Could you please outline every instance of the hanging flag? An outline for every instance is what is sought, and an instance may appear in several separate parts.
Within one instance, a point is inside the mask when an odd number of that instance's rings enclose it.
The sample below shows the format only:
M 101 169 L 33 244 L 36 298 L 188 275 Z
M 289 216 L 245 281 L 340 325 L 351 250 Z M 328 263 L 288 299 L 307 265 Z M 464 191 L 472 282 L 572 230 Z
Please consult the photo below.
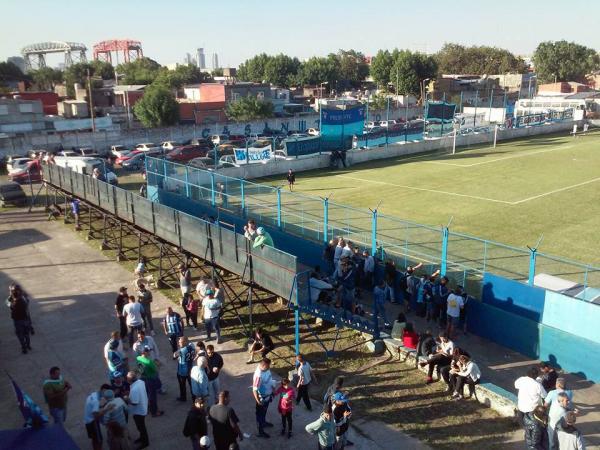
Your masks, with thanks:
M 24 427 L 41 428 L 48 422 L 48 418 L 44 414 L 41 408 L 25 393 L 22 390 L 14 380 L 9 376 L 14 389 L 17 400 L 17 403 L 25 421 Z

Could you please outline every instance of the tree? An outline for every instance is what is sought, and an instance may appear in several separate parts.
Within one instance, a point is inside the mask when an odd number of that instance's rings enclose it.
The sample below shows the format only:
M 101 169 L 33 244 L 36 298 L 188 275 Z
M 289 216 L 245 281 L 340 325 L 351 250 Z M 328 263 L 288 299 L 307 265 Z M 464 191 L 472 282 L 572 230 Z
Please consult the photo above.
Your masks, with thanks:
M 390 82 L 395 85 L 399 94 L 405 94 L 407 93 L 417 95 L 419 94 L 422 81 L 426 79 L 431 79 L 436 76 L 438 68 L 434 58 L 419 52 L 414 53 L 408 50 L 399 50 L 395 49 L 391 55 L 394 63 L 390 69 L 389 76 Z
M 298 73 L 297 80 L 298 84 L 307 85 L 319 85 L 322 83 L 328 83 L 332 88 L 339 78 L 339 73 L 336 55 L 332 57 L 312 57 L 302 64 Z
M 230 102 L 226 110 L 226 114 L 229 119 L 236 121 L 248 121 L 258 119 L 273 117 L 273 104 L 256 98 L 247 96 L 249 97 L 244 97 L 234 102 Z
M 375 82 L 381 87 L 385 89 L 390 82 L 390 70 L 394 63 L 394 60 L 391 53 L 387 50 L 379 50 L 377 54 L 372 58 L 370 69 L 370 73 Z
M 269 58 L 264 67 L 264 80 L 276 86 L 284 87 L 288 87 L 295 82 L 300 66 L 300 61 L 296 58 L 292 58 L 283 54 L 279 54 Z
M 49 67 L 43 67 L 36 70 L 31 70 L 29 73 L 32 79 L 34 87 L 39 90 L 46 91 L 52 91 L 56 85 L 63 82 L 64 77 L 64 73 L 60 70 Z
M 553 42 L 548 41 L 540 43 L 536 49 L 533 56 L 533 60 L 538 79 L 541 82 L 566 81 L 585 81 L 585 76 L 594 70 L 600 68 L 600 59 L 598 54 L 595 50 L 573 42 L 568 42 L 564 40 Z
M 93 69 L 90 63 L 81 62 L 79 63 L 73 64 L 67 68 L 64 72 L 64 81 L 66 86 L 67 92 L 67 96 L 71 97 L 75 97 L 75 91 L 74 84 L 80 84 L 82 88 L 88 88 L 88 83 L 87 78 L 89 69 L 90 76 L 94 76 Z M 97 85 L 97 83 L 92 83 L 92 86 Z
M 270 57 L 264 53 L 262 53 L 247 60 L 239 66 L 237 73 L 237 78 L 243 81 L 258 82 L 265 80 L 265 74 L 266 66 L 270 59 Z
M 475 46 L 467 47 L 457 44 L 447 42 L 435 56 L 439 67 L 440 74 L 472 74 L 476 75 L 510 73 L 524 73 L 527 69 L 524 61 L 507 50 L 495 47 L 483 46 Z
M 113 66 L 109 63 L 105 61 L 95 60 L 90 63 L 91 72 L 94 76 L 102 78 L 104 80 L 110 80 L 115 78 L 115 74 Z
M 369 108 L 373 110 L 383 110 L 387 108 L 388 102 L 388 97 L 385 95 L 377 94 L 370 97 L 370 99 Z
M 128 63 L 119 64 L 116 69 L 121 83 L 133 85 L 135 84 L 144 85 L 152 83 L 157 77 L 159 74 L 161 67 L 157 62 L 149 58 L 144 57 Z
M 339 50 L 337 57 L 340 77 L 338 89 L 345 89 L 349 87 L 355 88 L 359 86 L 361 82 L 365 80 L 369 73 L 369 68 L 363 54 L 354 50 Z
M 133 109 L 135 115 L 145 127 L 160 127 L 172 125 L 178 122 L 179 114 L 179 106 L 171 89 L 162 83 L 154 83 L 146 88 L 144 95 L 134 106 Z
M 153 83 L 161 83 L 167 86 L 171 89 L 179 89 L 188 84 L 194 84 L 213 81 L 212 77 L 209 73 L 203 72 L 196 66 L 191 64 L 187 65 L 178 65 L 175 70 L 169 70 L 166 68 L 162 68 Z
M 8 93 L 12 90 L 8 87 L 8 83 L 12 81 L 29 81 L 30 77 L 29 77 L 22 72 L 18 66 L 11 62 L 5 61 L 7 62 L 0 62 L 0 93 Z
M 222 77 L 224 73 L 224 72 L 223 68 L 216 68 L 211 71 L 212 78 L 213 77 Z

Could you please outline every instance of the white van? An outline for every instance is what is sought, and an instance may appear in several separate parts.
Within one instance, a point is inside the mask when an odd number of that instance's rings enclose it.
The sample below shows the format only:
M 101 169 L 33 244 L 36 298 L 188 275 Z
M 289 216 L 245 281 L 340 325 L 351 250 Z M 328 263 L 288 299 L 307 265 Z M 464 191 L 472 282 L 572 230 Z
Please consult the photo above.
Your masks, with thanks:
M 105 176 L 107 181 L 109 184 L 118 185 L 118 178 L 114 173 L 106 168 L 105 161 L 101 159 L 92 157 L 63 157 L 57 156 L 55 159 L 55 164 L 60 167 L 69 168 L 75 172 L 91 176 L 94 168 L 98 168 Z

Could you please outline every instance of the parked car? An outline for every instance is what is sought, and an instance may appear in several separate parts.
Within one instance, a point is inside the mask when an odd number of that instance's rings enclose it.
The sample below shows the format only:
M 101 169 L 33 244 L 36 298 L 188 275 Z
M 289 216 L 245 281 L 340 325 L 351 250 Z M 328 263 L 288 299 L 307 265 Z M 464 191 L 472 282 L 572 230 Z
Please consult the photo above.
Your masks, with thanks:
M 140 152 L 125 160 L 121 164 L 122 168 L 129 171 L 133 171 L 140 170 L 145 167 L 145 159 L 147 155 L 152 157 L 151 152 Z
M 214 159 L 207 157 L 198 157 L 200 158 L 195 158 L 190 161 L 189 161 L 187 165 L 191 167 L 209 170 L 214 170 Z
M 224 134 L 215 134 L 210 137 L 210 139 L 213 145 L 218 145 L 223 143 L 228 140 L 229 140 L 229 136 Z
M 125 153 L 124 151 L 120 156 L 116 158 L 115 163 L 115 164 L 120 165 L 122 166 L 123 162 L 129 159 L 142 152 L 141 150 L 133 150 L 133 151 Z
M 245 135 L 238 135 L 231 134 L 228 138 L 229 141 L 241 141 L 245 142 L 247 138 L 247 136 Z
M 68 157 L 81 157 L 82 155 L 72 150 L 64 150 L 60 151 L 56 154 L 57 156 Z
M 365 128 L 370 129 L 375 127 L 379 127 L 380 126 L 380 122 L 378 121 L 370 121 L 365 123 Z
M 81 156 L 98 157 L 100 156 L 93 148 L 89 147 L 83 147 L 78 150 Z
M 134 150 L 145 151 L 155 150 L 159 150 L 162 148 L 154 143 L 140 143 L 135 146 Z
M 27 166 L 27 162 L 28 163 L 33 160 L 31 158 L 19 157 L 12 157 L 12 156 L 8 158 L 7 165 L 7 170 L 10 174 L 11 171 L 22 169 L 22 168 Z
M 27 198 L 25 193 L 18 182 L 6 182 L 4 183 L 0 183 L 0 208 L 10 204 L 17 206 L 24 206 L 27 202 Z
M 221 156 L 218 162 L 219 163 L 219 167 L 240 167 L 240 165 L 236 163 L 235 157 L 232 155 L 223 155 L 225 156 Z
M 273 155 L 273 159 L 278 160 L 292 160 L 296 158 L 288 156 L 287 156 L 286 152 L 282 150 L 276 150 Z
M 18 182 L 16 183 L 22 184 L 32 182 L 38 182 L 42 180 L 42 168 L 41 164 L 39 160 L 30 160 L 27 165 L 16 170 L 9 172 L 8 177 L 9 181 Z
M 196 138 L 192 139 L 183 145 L 196 145 L 212 147 L 214 145 L 210 139 L 202 138 Z
M 165 141 L 161 143 L 161 148 L 166 152 L 168 152 L 173 150 L 176 148 L 181 146 L 183 144 L 178 143 L 174 141 Z
M 202 157 L 206 156 L 210 148 L 206 146 L 192 145 L 185 146 L 178 147 L 166 154 L 166 159 L 172 161 L 179 161 L 183 162 L 191 160 L 195 158 Z
M 117 158 L 121 156 L 125 153 L 130 153 L 131 151 L 124 146 L 122 145 L 112 145 L 110 149 L 110 154 L 115 157 Z
M 318 128 L 309 128 L 307 131 L 307 132 L 309 135 L 318 136 L 320 135 L 320 132 Z
M 398 124 L 397 123 L 396 120 L 384 120 L 380 122 L 379 126 L 383 128 L 389 128 L 393 127 Z

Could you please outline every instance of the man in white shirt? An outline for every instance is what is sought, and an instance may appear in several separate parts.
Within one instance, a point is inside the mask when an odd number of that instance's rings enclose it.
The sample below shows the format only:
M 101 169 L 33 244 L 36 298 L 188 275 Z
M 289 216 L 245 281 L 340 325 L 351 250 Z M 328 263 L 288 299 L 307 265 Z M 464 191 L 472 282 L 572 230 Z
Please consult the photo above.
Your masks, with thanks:
M 317 274 L 314 272 L 312 272 L 309 281 L 310 288 L 311 302 L 316 303 L 320 298 L 325 301 L 326 295 L 321 296 L 321 293 L 328 291 L 333 292 L 333 286 L 329 283 L 318 278 Z
M 100 401 L 103 397 L 105 391 L 110 390 L 111 386 L 107 384 L 103 384 L 98 391 L 91 393 L 86 399 L 84 410 L 84 421 L 88 437 L 92 440 L 92 445 L 94 450 L 100 450 L 102 447 L 102 436 L 100 426 L 100 419 L 114 407 L 110 405 L 100 408 Z
M 153 337 L 147 336 L 144 330 L 140 330 L 138 333 L 138 337 L 137 341 L 133 344 L 133 349 L 137 356 L 141 355 L 145 347 L 149 347 L 149 352 L 150 358 L 156 361 L 159 359 L 159 350 Z
M 109 364 L 109 361 L 108 356 L 111 344 L 114 341 L 118 341 L 118 345 L 116 350 L 123 354 L 123 345 L 122 341 L 120 337 L 120 332 L 114 330 L 111 334 L 111 338 L 108 340 L 103 349 L 103 355 L 108 368 Z
M 211 334 L 212 330 L 215 330 L 218 344 L 221 342 L 220 333 L 219 317 L 222 305 L 218 299 L 214 297 L 214 291 L 211 287 L 206 290 L 206 297 L 203 299 L 202 304 L 203 317 L 207 336 L 207 341 L 212 339 Z
M 138 331 L 142 329 L 143 323 L 142 312 L 143 314 L 143 307 L 140 303 L 136 303 L 135 297 L 130 295 L 128 299 L 129 303 L 124 306 L 123 310 L 123 314 L 126 318 L 126 322 L 128 330 L 129 338 L 129 344 L 131 349 L 133 347 L 133 343 Z
M 446 334 L 450 340 L 452 338 L 452 334 L 459 325 L 460 319 L 460 312 L 463 307 L 464 309 L 464 300 L 462 296 L 462 286 L 457 286 L 455 290 L 448 296 L 447 301 L 447 327 Z
M 368 250 L 363 250 L 364 266 L 364 284 L 367 289 L 371 289 L 373 286 L 375 263 L 374 257 L 370 255 Z
M 298 354 L 296 357 L 297 363 L 297 372 L 298 378 L 296 404 L 298 405 L 301 399 L 304 401 L 306 407 L 310 412 L 312 408 L 309 396 L 309 386 L 312 380 L 316 378 L 310 364 L 304 358 L 302 354 Z
M 537 406 L 543 404 L 543 400 L 547 395 L 546 391 L 540 383 L 536 379 L 539 373 L 537 368 L 534 367 L 529 369 L 526 376 L 522 376 L 515 381 L 514 385 L 518 392 L 518 405 L 519 417 L 522 422 L 525 415 L 531 414 Z
M 145 419 L 148 411 L 148 398 L 145 384 L 143 380 L 139 379 L 137 372 L 131 370 L 127 375 L 127 379 L 130 384 L 130 391 L 128 399 L 130 413 L 133 417 L 135 424 L 140 436 L 135 442 L 139 444 L 138 450 L 149 446 L 149 439 L 145 423 Z
M 264 357 L 256 369 L 253 376 L 253 394 L 256 405 L 255 409 L 258 428 L 258 437 L 268 438 L 270 437 L 264 430 L 265 427 L 273 427 L 272 423 L 267 422 L 266 418 L 268 407 L 272 399 L 273 388 L 276 383 L 272 378 L 272 375 L 270 371 L 271 359 Z

